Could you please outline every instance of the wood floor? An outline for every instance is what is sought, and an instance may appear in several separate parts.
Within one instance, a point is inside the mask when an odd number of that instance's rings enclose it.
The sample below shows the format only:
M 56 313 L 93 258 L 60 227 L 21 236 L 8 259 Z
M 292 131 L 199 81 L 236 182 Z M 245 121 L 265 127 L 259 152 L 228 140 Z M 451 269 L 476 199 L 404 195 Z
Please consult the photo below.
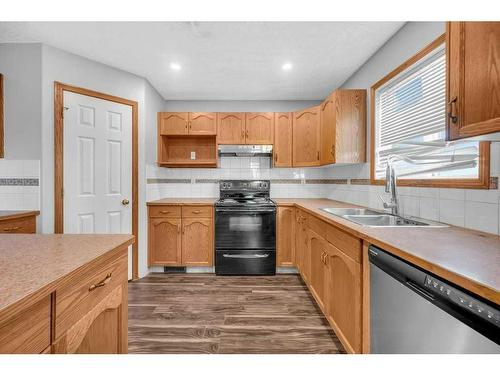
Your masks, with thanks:
M 254 353 L 270 353 L 283 354 L 306 353 L 344 353 L 343 347 L 323 316 L 300 277 L 296 275 L 280 275 L 269 277 L 222 277 L 209 274 L 153 274 L 129 284 L 129 353 Z

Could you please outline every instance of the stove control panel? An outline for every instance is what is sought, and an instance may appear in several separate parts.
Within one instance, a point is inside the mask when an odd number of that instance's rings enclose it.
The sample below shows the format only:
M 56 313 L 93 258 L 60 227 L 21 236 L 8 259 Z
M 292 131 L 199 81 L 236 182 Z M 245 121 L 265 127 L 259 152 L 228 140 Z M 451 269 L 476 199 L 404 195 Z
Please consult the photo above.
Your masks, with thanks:
M 236 191 L 249 191 L 268 192 L 270 189 L 270 180 L 220 180 L 219 184 L 220 186 L 220 190 L 223 191 L 229 190 Z

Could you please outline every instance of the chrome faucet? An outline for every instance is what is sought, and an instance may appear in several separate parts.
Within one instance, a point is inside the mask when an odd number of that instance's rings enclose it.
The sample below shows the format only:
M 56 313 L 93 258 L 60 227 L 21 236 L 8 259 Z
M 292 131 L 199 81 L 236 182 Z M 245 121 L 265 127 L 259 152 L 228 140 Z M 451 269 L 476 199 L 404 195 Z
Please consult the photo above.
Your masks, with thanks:
M 385 202 L 382 198 L 383 202 L 383 207 L 386 209 L 391 209 L 391 214 L 394 215 L 399 216 L 399 204 L 397 196 L 397 192 L 396 183 L 397 179 L 395 170 L 389 157 L 387 164 L 386 172 L 385 192 L 391 194 L 391 198 L 390 202 Z

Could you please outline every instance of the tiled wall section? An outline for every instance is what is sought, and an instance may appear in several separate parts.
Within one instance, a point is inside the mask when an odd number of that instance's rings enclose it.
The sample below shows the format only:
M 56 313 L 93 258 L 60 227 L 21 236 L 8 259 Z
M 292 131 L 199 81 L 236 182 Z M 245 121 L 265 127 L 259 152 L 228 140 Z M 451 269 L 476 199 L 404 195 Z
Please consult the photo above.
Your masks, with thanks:
M 39 210 L 40 204 L 40 185 L 39 181 L 40 175 L 40 164 L 39 160 L 18 160 L 0 159 L 0 210 L 11 210 L 28 209 Z
M 382 209 L 382 202 L 379 195 L 389 200 L 382 186 L 373 186 L 360 183 L 369 178 L 369 164 L 363 164 L 343 166 L 339 165 L 317 168 L 270 168 L 270 158 L 238 158 L 224 157 L 219 160 L 219 169 L 183 169 L 161 168 L 149 164 L 147 174 L 148 181 L 147 190 L 147 199 L 151 200 L 169 197 L 218 197 L 218 189 L 217 180 L 222 179 L 268 179 L 272 180 L 271 197 L 319 198 L 324 197 L 375 208 Z M 402 213 L 496 234 L 500 234 L 500 190 L 452 189 L 399 187 L 399 191 Z M 491 152 L 491 177 L 500 177 L 500 143 L 492 143 Z

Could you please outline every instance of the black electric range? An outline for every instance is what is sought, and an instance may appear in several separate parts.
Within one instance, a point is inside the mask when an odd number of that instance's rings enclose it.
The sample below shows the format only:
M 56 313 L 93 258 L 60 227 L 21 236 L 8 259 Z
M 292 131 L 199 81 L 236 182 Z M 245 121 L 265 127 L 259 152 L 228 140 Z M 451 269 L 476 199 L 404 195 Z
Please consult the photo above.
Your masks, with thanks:
M 215 271 L 217 275 L 274 275 L 276 270 L 276 204 L 270 198 L 270 180 L 220 180 L 220 198 L 215 205 Z

